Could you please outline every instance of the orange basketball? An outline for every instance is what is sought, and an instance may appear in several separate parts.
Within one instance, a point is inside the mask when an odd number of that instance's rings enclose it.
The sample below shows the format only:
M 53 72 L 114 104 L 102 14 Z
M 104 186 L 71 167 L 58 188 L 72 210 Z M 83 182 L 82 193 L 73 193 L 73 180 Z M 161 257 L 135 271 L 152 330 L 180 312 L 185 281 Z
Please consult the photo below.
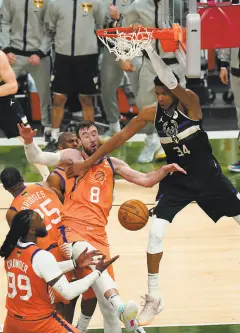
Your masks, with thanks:
M 148 209 L 145 204 L 138 200 L 128 200 L 121 205 L 118 212 L 118 217 L 119 221 L 124 228 L 128 230 L 134 231 L 142 229 L 146 224 L 148 221 L 149 217 L 149 213 Z

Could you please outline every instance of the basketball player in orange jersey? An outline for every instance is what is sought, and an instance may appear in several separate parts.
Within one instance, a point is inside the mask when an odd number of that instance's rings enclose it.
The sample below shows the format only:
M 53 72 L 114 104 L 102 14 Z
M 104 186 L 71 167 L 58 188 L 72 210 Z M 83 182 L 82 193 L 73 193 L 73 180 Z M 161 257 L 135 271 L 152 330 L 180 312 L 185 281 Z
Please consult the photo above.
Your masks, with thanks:
M 3 170 L 0 177 L 3 185 L 6 190 L 13 195 L 14 198 L 7 212 L 6 217 L 7 221 L 10 227 L 15 214 L 20 211 L 26 209 L 31 209 L 38 212 L 43 217 L 48 234 L 46 237 L 38 239 L 38 246 L 44 250 L 49 251 L 53 254 L 57 261 L 65 260 L 58 247 L 57 239 L 59 231 L 58 228 L 61 224 L 61 220 L 60 211 L 62 207 L 62 204 L 59 200 L 55 192 L 49 188 L 46 182 L 33 184 L 26 186 L 20 172 L 15 168 L 8 167 Z M 60 303 L 70 303 L 67 302 L 57 295 L 52 294 L 52 299 L 56 306 L 57 311 L 65 317 L 64 310 L 71 306 L 68 304 L 64 305 Z M 67 277 L 70 281 L 73 274 L 68 272 Z
M 64 226 L 62 228 L 63 239 L 68 248 L 70 247 L 74 258 L 80 254 L 87 245 L 91 249 L 96 248 L 108 256 L 109 254 L 109 249 L 105 227 L 107 223 L 107 219 L 112 205 L 112 200 L 114 181 L 114 172 L 130 182 L 143 186 L 148 187 L 152 186 L 164 178 L 170 172 L 179 171 L 185 173 L 185 171 L 175 164 L 165 166 L 158 170 L 145 174 L 136 171 L 132 169 L 124 162 L 115 158 L 104 157 L 96 164 L 89 169 L 83 178 L 76 177 L 70 180 L 72 185 L 70 191 L 66 195 L 64 205 L 61 212 Z M 95 283 L 92 287 L 98 299 L 100 308 L 104 316 L 105 330 L 106 333 L 116 333 L 121 332 L 121 328 L 116 319 L 116 317 L 112 309 L 116 310 L 119 317 L 123 322 L 128 332 L 133 332 L 138 326 L 136 322 L 137 310 L 137 305 L 132 300 L 125 305 L 119 296 L 115 283 L 109 274 L 106 271 L 99 281 Z M 40 148 L 34 144 L 33 139 L 35 132 L 30 129 L 19 125 L 20 135 L 24 138 L 26 155 L 29 161 L 37 161 L 41 164 L 54 165 L 69 162 L 70 158 L 74 160 L 81 159 L 79 154 L 77 159 L 76 150 L 65 150 L 54 153 L 43 153 Z M 99 149 L 99 137 L 97 129 L 93 122 L 84 122 L 80 124 L 78 133 L 84 150 L 82 156 L 82 160 L 91 155 Z
M 84 293 L 81 300 L 81 310 L 77 325 L 77 327 L 81 333 L 87 333 L 87 328 L 93 315 L 96 308 L 97 303 L 97 299 L 95 295 L 92 290 Z M 54 190 L 62 203 L 64 202 L 65 190 L 68 185 L 65 169 L 59 166 L 52 171 L 46 180 L 50 188 Z M 61 150 L 71 148 L 80 150 L 80 143 L 78 138 L 76 134 L 71 132 L 64 132 L 59 136 L 58 141 L 58 150 Z M 70 304 L 64 305 L 64 318 L 70 323 L 72 323 L 75 309 L 76 301 L 78 300 L 71 300 Z
M 43 220 L 40 215 L 32 210 L 27 209 L 21 211 L 16 214 L 12 221 L 11 227 L 0 250 L 0 254 L 5 260 L 5 269 L 7 274 L 8 284 L 8 291 L 6 301 L 7 314 L 4 326 L 3 333 L 41 333 L 45 332 L 54 333 L 62 333 L 71 332 L 78 333 L 78 330 L 61 318 L 56 312 L 50 300 L 47 290 L 49 285 L 64 298 L 70 300 L 81 294 L 85 290 L 100 277 L 102 272 L 113 262 L 118 258 L 118 256 L 107 262 L 104 261 L 104 256 L 99 262 L 93 261 L 100 255 L 100 251 L 93 251 L 87 254 L 87 248 L 84 253 L 75 260 L 70 260 L 62 262 L 57 262 L 53 255 L 49 252 L 41 249 L 36 245 L 38 238 L 43 238 L 48 234 Z M 82 269 L 89 265 L 95 265 L 96 270 L 83 279 L 70 283 L 68 281 L 63 273 L 67 272 L 76 268 Z

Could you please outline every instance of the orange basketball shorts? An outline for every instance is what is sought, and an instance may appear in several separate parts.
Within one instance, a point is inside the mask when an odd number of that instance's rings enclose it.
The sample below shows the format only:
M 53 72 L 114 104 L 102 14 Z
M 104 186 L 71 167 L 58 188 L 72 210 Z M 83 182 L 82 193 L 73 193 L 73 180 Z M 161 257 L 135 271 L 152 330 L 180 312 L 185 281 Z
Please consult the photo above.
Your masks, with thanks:
M 106 260 L 110 260 L 110 250 L 108 242 L 107 235 L 104 228 L 94 228 L 90 232 L 84 225 L 81 229 L 81 231 L 74 231 L 68 227 L 61 226 L 61 234 L 58 238 L 58 243 L 59 247 L 65 243 L 73 243 L 79 241 L 84 241 L 90 244 L 95 248 L 100 251 L 106 256 Z M 76 269 L 74 272 L 75 278 L 80 279 L 86 276 L 93 271 L 89 268 L 84 269 Z M 88 300 L 86 299 L 91 299 L 96 297 L 94 292 L 91 287 L 85 292 L 83 294 L 83 299 Z M 114 275 L 113 266 L 112 265 L 108 268 L 108 272 L 114 281 Z
M 4 325 L 3 333 L 41 333 L 45 332 L 52 333 L 64 333 L 68 332 L 79 333 L 79 332 L 74 326 L 70 324 L 66 321 L 59 315 L 56 312 L 44 319 L 36 320 L 32 321 L 24 320 L 16 318 L 8 313 L 6 319 Z

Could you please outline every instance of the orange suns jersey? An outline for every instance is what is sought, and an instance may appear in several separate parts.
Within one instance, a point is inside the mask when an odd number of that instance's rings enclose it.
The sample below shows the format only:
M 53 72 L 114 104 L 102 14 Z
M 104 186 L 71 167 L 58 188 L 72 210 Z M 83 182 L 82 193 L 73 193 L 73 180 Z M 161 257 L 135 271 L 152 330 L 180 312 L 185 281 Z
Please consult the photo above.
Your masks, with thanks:
M 108 217 L 112 206 L 114 183 L 114 171 L 110 157 L 104 157 L 98 164 L 91 167 L 87 172 L 83 178 L 76 177 L 67 180 L 68 185 L 66 187 L 67 191 L 65 197 L 65 201 L 61 211 L 62 220 L 64 225 L 71 228 L 73 231 L 78 232 L 82 225 L 89 226 L 97 226 L 101 228 L 106 226 Z
M 40 248 L 45 250 L 49 250 L 56 245 L 58 232 L 58 228 L 61 224 L 61 220 L 60 211 L 62 207 L 62 204 L 55 193 L 51 191 L 39 184 L 35 184 L 26 186 L 24 190 L 12 201 L 10 209 L 17 211 L 17 212 L 23 210 L 27 209 L 31 209 L 39 213 L 39 214 L 44 220 L 45 225 L 48 232 L 47 236 L 43 238 L 38 238 L 38 242 L 37 244 Z
M 41 249 L 33 243 L 29 243 L 26 247 L 21 247 L 17 245 L 10 255 L 5 261 L 5 269 L 7 274 L 8 284 L 8 288 L 6 300 L 6 307 L 10 313 L 12 313 L 16 316 L 20 316 L 24 319 L 29 320 L 36 320 L 47 316 L 54 312 L 54 310 L 49 296 L 46 282 L 35 273 L 32 264 L 32 260 L 34 256 Z

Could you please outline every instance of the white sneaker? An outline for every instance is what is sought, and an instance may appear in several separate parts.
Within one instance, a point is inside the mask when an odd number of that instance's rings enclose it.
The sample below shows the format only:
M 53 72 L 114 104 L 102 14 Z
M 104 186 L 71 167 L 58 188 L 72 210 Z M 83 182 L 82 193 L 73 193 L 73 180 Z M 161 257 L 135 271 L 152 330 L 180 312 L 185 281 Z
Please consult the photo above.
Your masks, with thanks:
M 127 332 L 134 332 L 138 326 L 136 319 L 138 312 L 138 308 L 137 304 L 133 301 L 128 301 L 128 303 L 124 305 L 124 306 L 119 312 L 119 317 L 120 319 L 123 323 L 125 327 Z
M 139 326 L 145 326 L 150 324 L 153 320 L 156 314 L 160 313 L 164 308 L 164 303 L 162 298 L 160 297 L 157 299 L 155 299 L 151 296 L 146 294 L 145 297 L 145 304 L 137 319 Z
M 138 163 L 148 163 L 153 161 L 154 157 L 155 154 L 160 147 L 160 143 L 159 140 L 155 134 L 147 137 L 145 145 L 138 159 Z

